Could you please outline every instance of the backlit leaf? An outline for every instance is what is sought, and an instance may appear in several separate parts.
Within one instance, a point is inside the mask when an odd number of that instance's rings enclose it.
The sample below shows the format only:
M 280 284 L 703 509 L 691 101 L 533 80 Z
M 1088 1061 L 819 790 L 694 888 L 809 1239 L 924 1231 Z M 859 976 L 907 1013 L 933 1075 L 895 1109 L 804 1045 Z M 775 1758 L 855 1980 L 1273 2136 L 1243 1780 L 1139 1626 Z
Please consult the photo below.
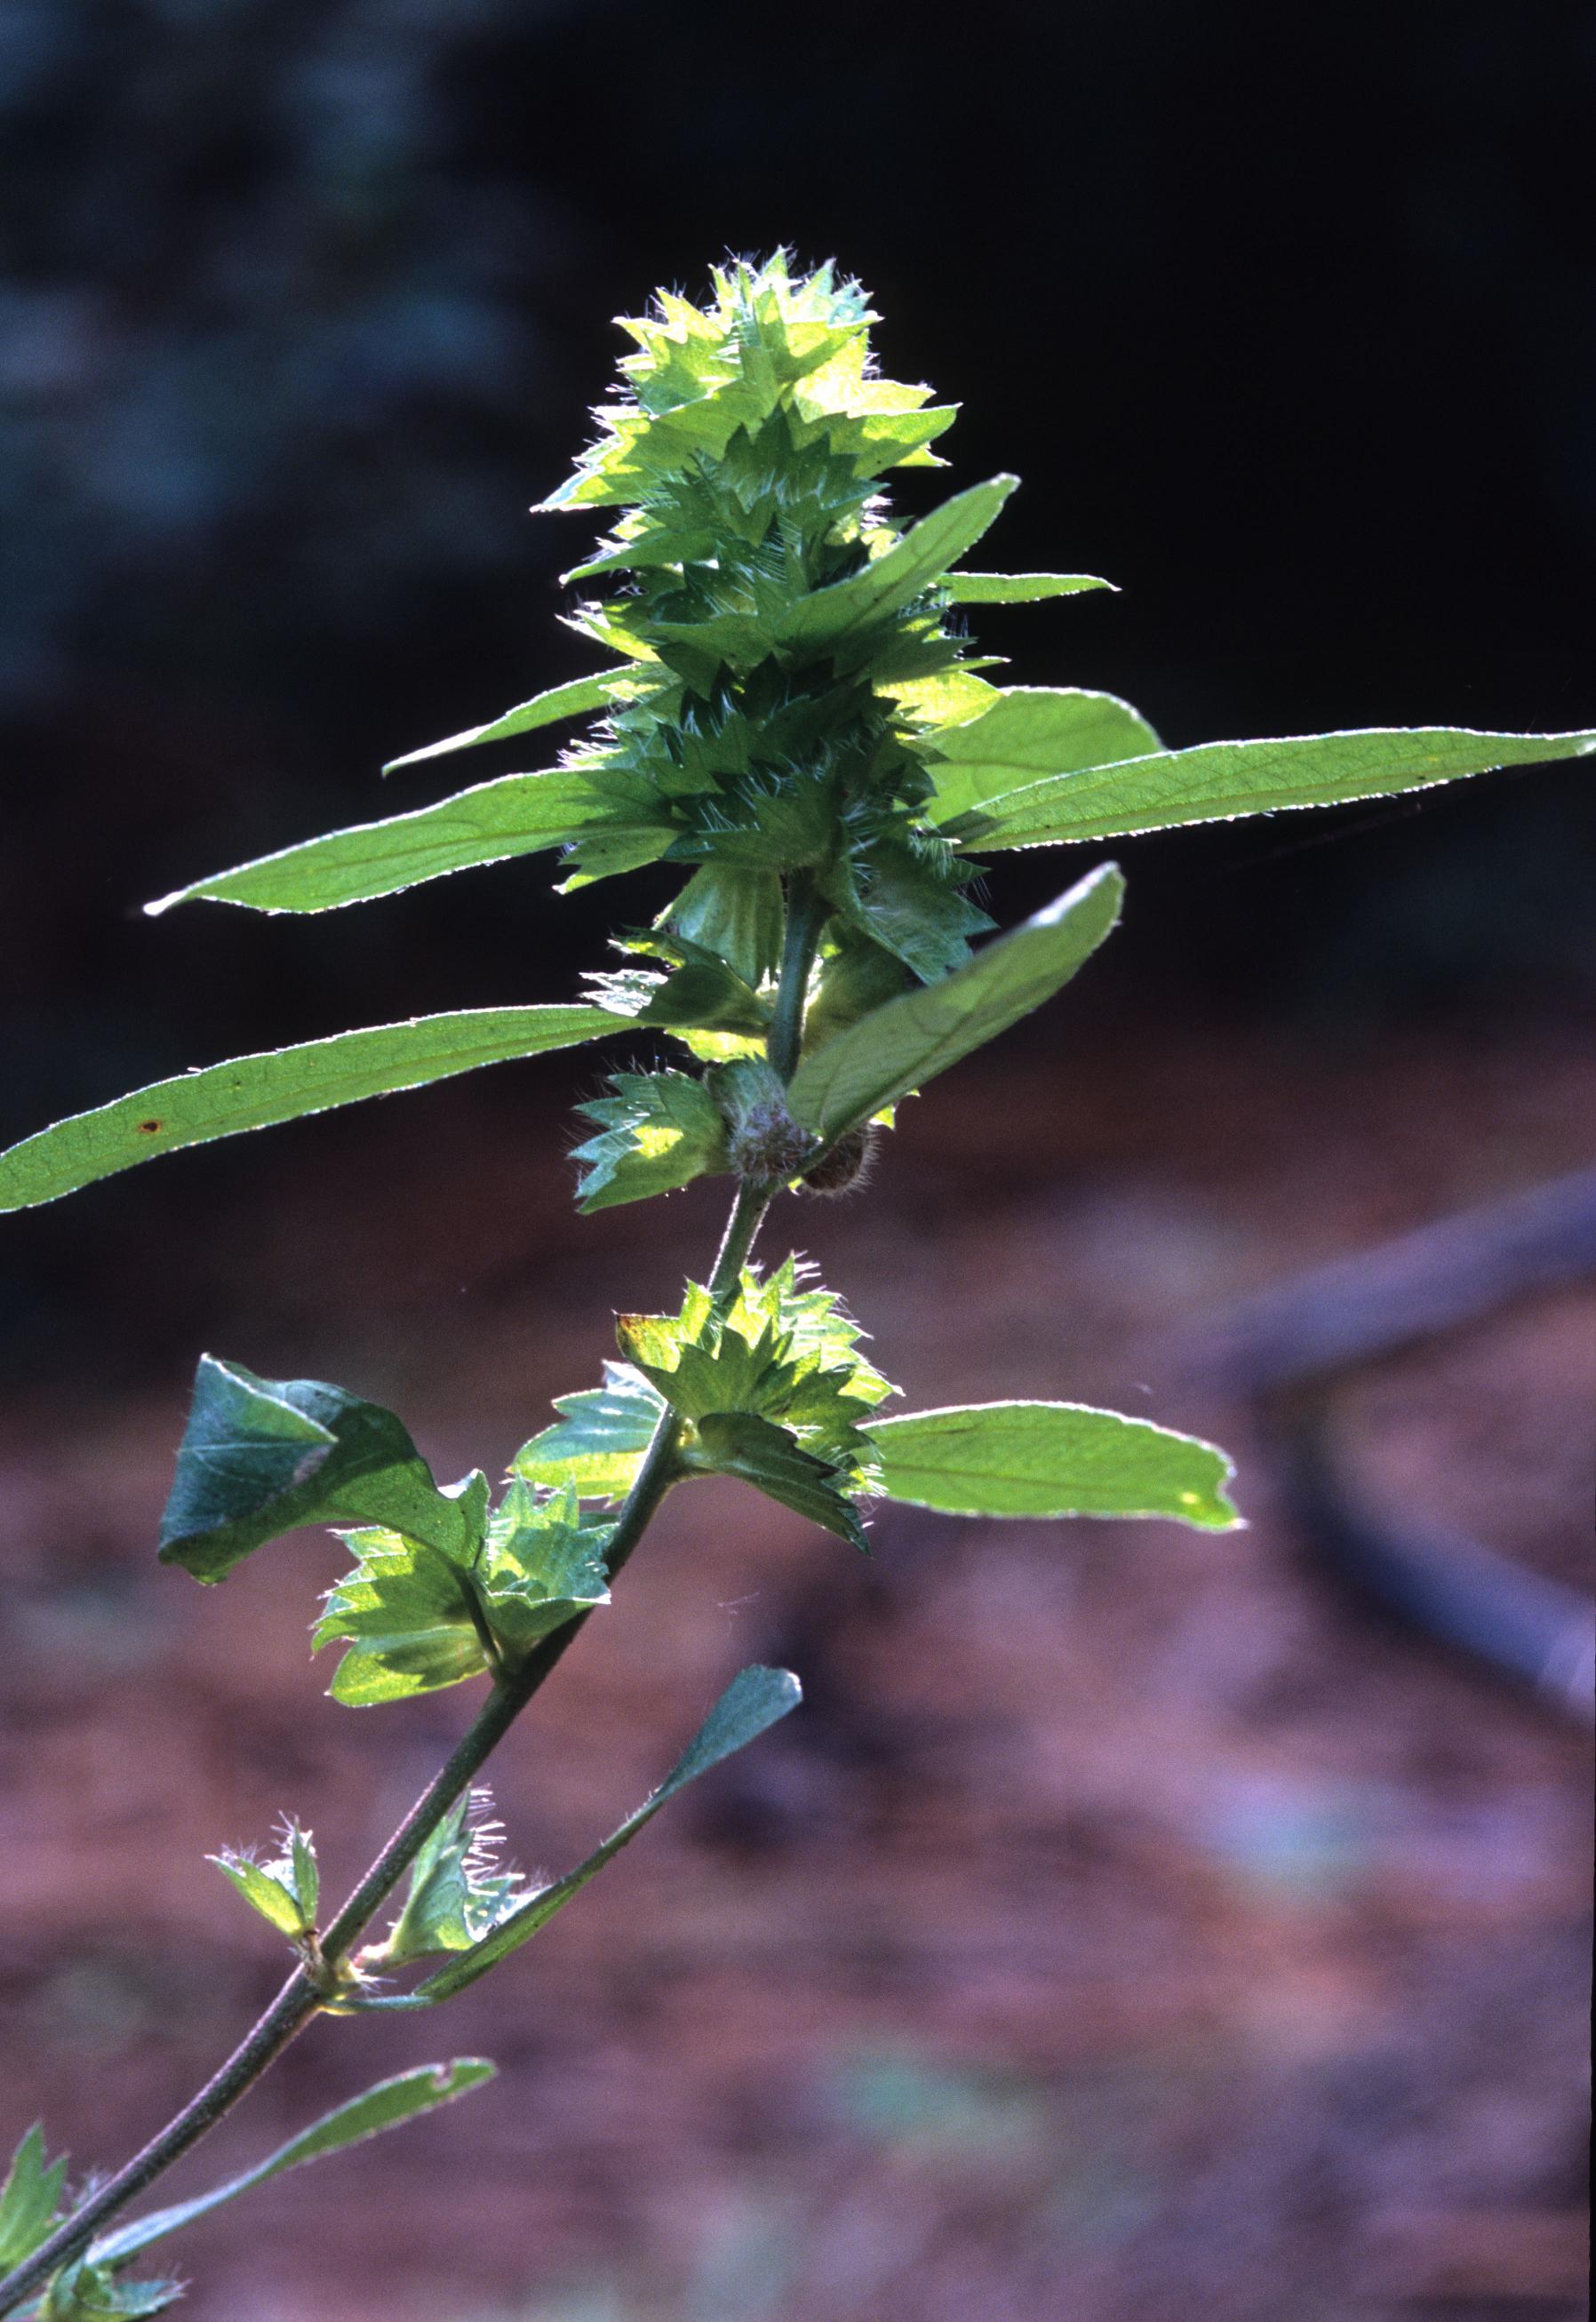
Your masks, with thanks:
M 144 907 L 154 917 L 187 900 L 209 899 L 274 912 L 317 912 L 386 895 L 455 871 L 561 846 L 604 815 L 603 802 L 576 770 L 561 767 L 535 772 L 508 774 L 410 812 L 327 834 L 193 882 Z
M 0 2275 L 6 2274 L 23 2263 L 48 2236 L 56 2222 L 68 2165 L 65 2155 L 48 2164 L 41 2125 L 35 2124 L 23 2136 L 14 2155 L 0 2194 Z
M 263 1862 L 250 1853 L 228 1848 L 205 1859 L 214 1863 L 247 1903 L 278 1931 L 294 1940 L 306 1934 L 315 1926 L 319 1897 L 319 1871 L 311 1835 L 291 1820 L 283 1826 L 280 1854 Z
M 971 964 L 931 986 L 905 994 L 860 1019 L 802 1061 L 790 1084 L 788 1102 L 795 1117 L 829 1142 L 925 1083 L 1037 1007 L 1071 978 L 1117 923 L 1124 883 L 1115 865 L 1102 865 L 1017 929 L 988 945 Z
M 166 2310 L 183 2295 L 182 2285 L 170 2280 L 117 2282 L 111 2270 L 86 2255 L 71 2263 L 51 2280 L 41 2305 L 25 2309 L 46 2322 L 141 2322 Z
M 554 1407 L 564 1416 L 521 1448 L 513 1463 L 515 1473 L 531 1482 L 549 1486 L 572 1483 L 580 1496 L 620 1500 L 629 1490 L 666 1404 L 657 1389 L 630 1365 L 605 1363 L 605 1386 L 556 1398 Z
M 1135 757 L 1125 764 L 1099 763 L 1078 772 L 1057 768 L 1051 778 L 999 793 L 989 787 L 959 836 L 983 850 L 1069 843 L 1173 826 L 1398 793 L 1502 767 L 1584 756 L 1596 752 L 1596 730 L 1540 735 L 1443 729 L 1370 729 L 1281 739 L 1217 743 Z M 963 810 L 959 789 L 944 790 L 938 767 L 938 818 Z
M 596 674 L 549 689 L 483 725 L 468 729 L 388 762 L 381 770 L 385 773 L 458 750 L 509 738 L 565 718 L 609 707 L 616 680 L 630 676 L 631 672 L 622 669 Z
M 767 976 L 774 974 L 780 962 L 783 920 L 780 877 L 767 871 L 734 868 L 716 864 L 699 868 L 661 919 L 678 934 L 721 957 L 745 983 L 756 989 Z
M 911 528 L 898 543 L 853 577 L 810 593 L 793 608 L 780 625 L 779 640 L 789 647 L 836 650 L 867 634 L 874 625 L 941 580 L 950 566 L 990 527 L 1019 480 L 1001 475 L 956 496 Z
M 1159 736 L 1135 710 L 1114 695 L 1083 689 L 1008 689 L 989 710 L 962 725 L 941 727 L 926 740 L 936 795 L 926 811 L 933 821 L 943 825 L 1040 778 L 1159 751 Z
M 272 1125 L 499 1063 L 576 1045 L 618 1029 L 616 1016 L 597 1007 L 529 1006 L 449 1011 L 236 1058 L 152 1084 L 104 1106 L 61 1120 L 0 1154 L 0 1212 L 45 1202 L 167 1152 Z
M 682 1446 L 681 1458 L 691 1472 L 737 1477 L 862 1550 L 866 1543 L 857 1509 L 846 1493 L 847 1472 L 801 1449 L 789 1430 L 748 1412 L 719 1411 L 701 1417 Z
M 503 1825 L 491 1816 L 491 1794 L 483 1787 L 463 1795 L 426 1837 L 411 1867 L 405 1902 L 386 1939 L 360 1953 L 361 1971 L 389 1970 L 424 1956 L 467 1950 L 485 1936 L 523 1898 L 521 1874 L 500 1867 Z
M 1203 1529 L 1227 1529 L 1240 1521 L 1224 1488 L 1234 1470 L 1226 1455 L 1212 1445 L 1142 1420 L 1068 1403 L 1015 1402 L 949 1408 L 870 1421 L 865 1425 L 881 1459 L 875 1487 L 887 1497 L 954 1513 L 1020 1517 L 1096 1516 L 1167 1517 Z
M 830 892 L 848 921 L 870 940 L 905 963 L 923 981 L 930 983 L 962 966 L 970 959 L 970 937 L 992 928 L 991 919 L 970 900 L 964 890 L 906 846 L 888 838 L 859 852 Z
M 670 1071 L 650 1074 L 619 1074 L 612 1077 L 612 1094 L 578 1108 L 601 1132 L 575 1148 L 573 1156 L 584 1170 L 579 1185 L 579 1206 L 587 1212 L 679 1188 L 702 1175 L 727 1168 L 725 1121 L 706 1084 L 685 1074 Z
M 1087 591 L 1104 590 L 1117 592 L 1116 584 L 1094 575 L 1046 573 L 1004 574 L 967 571 L 950 572 L 944 584 L 954 603 L 1005 604 L 1037 601 Z
M 526 1482 L 515 1479 L 478 1534 L 471 1553 L 462 1559 L 379 1524 L 345 1532 L 358 1563 L 330 1592 L 312 1637 L 315 1650 L 335 1640 L 348 1644 L 330 1691 L 344 1705 L 365 1707 L 456 1684 L 497 1667 L 511 1666 L 553 1631 L 609 1598 L 603 1557 L 610 1529 L 596 1518 L 584 1518 L 572 1486 L 541 1498 Z

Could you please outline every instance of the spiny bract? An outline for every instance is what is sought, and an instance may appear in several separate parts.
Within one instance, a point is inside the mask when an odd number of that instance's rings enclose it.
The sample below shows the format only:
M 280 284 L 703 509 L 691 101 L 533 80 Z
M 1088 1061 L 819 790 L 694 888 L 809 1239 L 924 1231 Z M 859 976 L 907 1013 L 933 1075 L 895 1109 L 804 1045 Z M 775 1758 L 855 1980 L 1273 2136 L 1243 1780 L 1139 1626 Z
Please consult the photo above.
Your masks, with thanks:
M 928 690 L 944 705 L 964 649 L 946 626 L 943 571 L 998 513 L 1009 479 L 955 500 L 957 535 L 905 561 L 878 481 L 892 467 L 941 465 L 928 447 L 954 417 L 927 389 L 873 376 L 864 294 L 825 269 L 795 281 L 781 257 L 718 273 L 707 311 L 665 294 L 654 316 L 623 323 L 640 350 L 622 362 L 627 393 L 597 411 L 601 436 L 545 508 L 622 507 L 597 555 L 566 577 L 574 581 L 627 573 L 625 591 L 581 606 L 572 625 L 634 663 L 596 742 L 569 760 L 603 808 L 571 844 L 579 878 L 596 878 L 657 858 L 700 866 L 666 920 L 676 935 L 716 955 L 756 990 L 778 967 L 783 873 L 808 873 L 834 916 L 823 950 L 840 957 L 863 946 L 887 955 L 874 988 L 944 973 L 967 956 L 966 937 L 991 924 L 961 892 L 972 870 L 922 816 L 933 786 L 915 745 Z M 983 686 L 967 694 L 966 717 L 987 697 Z

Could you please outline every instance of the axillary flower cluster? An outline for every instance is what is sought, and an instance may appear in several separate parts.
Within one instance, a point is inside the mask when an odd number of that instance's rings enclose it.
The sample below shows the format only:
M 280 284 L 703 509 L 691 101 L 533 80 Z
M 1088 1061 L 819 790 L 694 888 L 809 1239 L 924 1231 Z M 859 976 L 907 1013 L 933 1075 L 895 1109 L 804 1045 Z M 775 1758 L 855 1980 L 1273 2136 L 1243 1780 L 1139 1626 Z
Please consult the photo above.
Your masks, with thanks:
M 1446 727 L 1168 747 L 1127 703 L 1084 687 L 995 687 L 962 636 L 961 608 L 1065 597 L 1109 585 L 1090 574 L 973 572 L 962 564 L 1015 486 L 1002 474 L 899 526 L 880 489 L 890 471 L 934 468 L 953 410 L 874 372 L 864 295 L 827 268 L 798 279 L 780 258 L 716 272 L 707 307 L 666 294 L 631 334 L 622 392 L 550 511 L 612 511 L 610 533 L 567 580 L 593 592 L 569 618 L 606 664 L 393 763 L 406 768 L 592 716 L 591 734 L 538 771 L 499 774 L 440 800 L 304 842 L 193 882 L 149 909 L 204 898 L 284 915 L 348 907 L 479 864 L 560 848 L 568 887 L 653 867 L 652 919 L 623 928 L 585 999 L 413 1017 L 185 1073 L 48 1128 L 0 1155 L 0 1211 L 52 1200 L 156 1156 L 511 1059 L 618 1036 L 632 1059 L 585 1111 L 579 1199 L 586 1211 L 670 1192 L 706 1174 L 734 1181 L 720 1252 L 673 1314 L 626 1314 L 601 1384 L 562 1397 L 497 1492 L 482 1471 L 441 1487 L 399 1419 L 348 1389 L 203 1358 L 161 1534 L 161 1557 L 210 1583 L 287 1531 L 330 1526 L 354 1560 L 324 1598 L 313 1644 L 342 1646 L 332 1695 L 361 1708 L 486 1678 L 479 1714 L 342 1906 L 329 1917 L 311 1833 L 289 1819 L 275 1856 L 223 1849 L 220 1869 L 289 1951 L 288 1980 L 231 2059 L 131 2163 L 72 2202 L 36 2128 L 24 2136 L 0 2195 L 0 2309 L 68 2322 L 160 2312 L 176 2286 L 123 2276 L 136 2253 L 257 2181 L 467 2092 L 493 2069 L 469 2057 L 386 2080 L 209 2195 L 114 2226 L 114 2219 L 246 2092 L 309 2017 L 442 2004 L 529 1941 L 685 1784 L 762 1733 L 799 1700 L 789 1671 L 743 1669 L 651 1797 L 566 1877 L 540 1887 L 501 1867 L 479 1769 L 609 1592 L 668 1491 L 707 1475 L 737 1477 L 860 1548 L 871 1499 L 994 1517 L 1159 1517 L 1208 1529 L 1235 1523 L 1224 1453 L 1186 1434 L 1066 1401 L 1017 1401 L 883 1414 L 890 1386 L 862 1353 L 860 1329 L 796 1258 L 755 1267 L 753 1239 L 783 1190 L 834 1191 L 857 1181 L 870 1144 L 903 1101 L 1060 991 L 1116 926 L 1124 881 L 1100 863 L 1026 923 L 971 949 L 992 924 L 970 896 L 980 855 L 1408 790 L 1502 765 L 1590 753 L 1596 735 L 1485 734 Z M 386 1936 L 360 1939 L 407 1877 Z M 660 909 L 661 867 L 681 879 Z

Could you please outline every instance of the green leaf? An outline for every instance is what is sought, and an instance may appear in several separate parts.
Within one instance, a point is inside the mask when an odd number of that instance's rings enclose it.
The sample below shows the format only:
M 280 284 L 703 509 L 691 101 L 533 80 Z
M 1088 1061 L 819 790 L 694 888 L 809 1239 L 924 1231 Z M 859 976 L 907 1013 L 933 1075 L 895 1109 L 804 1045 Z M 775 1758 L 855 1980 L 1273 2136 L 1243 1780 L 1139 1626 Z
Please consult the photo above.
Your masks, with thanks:
M 757 990 L 767 976 L 774 974 L 780 963 L 784 919 L 780 876 L 766 871 L 739 869 L 715 864 L 698 869 L 661 920 L 681 937 L 722 958 L 746 983 Z
M 1008 574 L 965 571 L 949 573 L 944 585 L 954 603 L 1003 604 L 1037 601 L 1085 591 L 1105 590 L 1117 593 L 1117 585 L 1094 575 L 1046 573 Z
M 891 678 L 879 674 L 872 664 L 872 682 L 877 693 L 894 701 L 910 738 L 923 750 L 931 738 L 934 728 L 967 723 L 1003 699 L 1000 690 L 978 675 L 967 662 L 927 676 Z
M 319 1895 L 319 1872 L 311 1836 L 290 1820 L 283 1828 L 281 1854 L 262 1864 L 251 1854 L 231 1848 L 205 1858 L 215 1864 L 244 1900 L 273 1927 L 294 1942 L 308 1933 L 315 1926 Z
M 970 957 L 969 937 L 991 928 L 992 919 L 970 901 L 963 889 L 905 845 L 885 837 L 857 853 L 832 892 L 845 918 L 870 939 L 905 963 L 922 981 L 931 983 L 966 964 Z M 970 866 L 954 864 L 962 873 Z
M 881 1455 L 876 1489 L 890 1498 L 954 1513 L 1021 1517 L 1096 1516 L 1167 1517 L 1203 1529 L 1229 1529 L 1240 1521 L 1224 1488 L 1234 1472 L 1231 1461 L 1214 1445 L 1131 1417 L 1067 1403 L 1016 1402 L 948 1408 L 868 1422 L 865 1429 Z
M 792 608 L 779 626 L 779 642 L 789 647 L 835 650 L 856 640 L 943 578 L 949 567 L 990 527 L 1019 480 L 1005 473 L 956 496 L 914 526 L 896 544 L 853 577 L 812 592 Z
M 324 1612 L 313 1632 L 314 1650 L 337 1640 L 349 1644 L 330 1691 L 343 1705 L 365 1707 L 447 1687 L 517 1660 L 548 1634 L 609 1597 L 602 1555 L 610 1528 L 583 1518 L 571 1486 L 542 1500 L 525 1482 L 513 1481 L 469 1558 L 453 1558 L 380 1525 L 344 1533 L 358 1563 L 327 1595 Z
M 593 1007 L 530 1006 L 450 1011 L 241 1057 L 158 1083 L 41 1130 L 0 1155 L 0 1212 L 43 1203 L 166 1152 L 256 1129 L 492 1065 L 581 1043 L 617 1030 L 615 1015 Z
M 855 1023 L 801 1062 L 789 1090 L 789 1110 L 829 1143 L 929 1080 L 1037 1007 L 1067 983 L 1117 923 L 1125 882 L 1114 864 L 1101 865 L 1022 926 L 987 946 L 969 965 L 933 985 L 904 994 Z
M 904 964 L 894 954 L 847 928 L 835 930 L 834 947 L 823 963 L 816 992 L 804 1018 L 804 1052 L 816 1051 L 843 1030 L 901 994 L 909 982 Z
M 610 1602 L 604 1553 L 613 1527 L 581 1513 L 575 1486 L 568 1482 L 552 1493 L 541 1495 L 523 1479 L 513 1480 L 488 1521 L 486 1540 L 472 1572 L 488 1625 L 500 1646 L 514 1659 L 581 1613 Z
M 385 1941 L 361 1954 L 361 1971 L 396 1969 L 424 1956 L 467 1950 L 485 1937 L 523 1898 L 524 1881 L 518 1872 L 503 1869 L 498 1862 L 504 1828 L 491 1815 L 491 1792 L 479 1787 L 461 1798 L 424 1842 L 411 1869 L 406 1900 Z
M 452 752 L 515 736 L 565 718 L 608 708 L 617 680 L 628 678 L 633 672 L 622 667 L 548 689 L 490 721 L 411 752 L 385 763 L 384 774 Z
M 611 1079 L 612 1095 L 583 1104 L 578 1111 L 600 1127 L 600 1133 L 576 1147 L 572 1156 L 584 1168 L 579 1185 L 579 1207 L 586 1212 L 679 1188 L 703 1174 L 724 1172 L 728 1167 L 725 1120 L 704 1083 L 677 1071 L 617 1074 Z
M 756 1667 L 743 1670 L 723 1694 L 689 1747 L 661 1787 L 616 1833 L 573 1870 L 525 1902 L 479 1944 L 428 1979 L 404 2005 L 430 2005 L 454 1996 L 539 1932 L 667 1803 L 694 1779 L 757 1738 L 799 1704 L 802 1691 L 798 1679 L 789 1671 Z
M 815 1285 L 812 1268 L 790 1256 L 767 1277 L 745 1266 L 732 1302 L 719 1310 L 706 1286 L 690 1283 L 679 1314 L 625 1314 L 616 1321 L 621 1347 L 679 1413 L 694 1422 L 730 1412 L 751 1413 L 790 1431 L 798 1444 L 834 1471 L 831 1480 L 847 1489 L 866 1488 L 873 1452 L 859 1429 L 865 1414 L 896 1390 L 859 1351 L 862 1330 L 832 1294 Z
M 295 1893 L 307 1922 L 314 1923 L 317 1912 L 320 1891 L 320 1879 L 313 1836 L 291 1819 L 287 1825 L 290 1865 Z
M 630 1365 L 605 1362 L 605 1386 L 556 1398 L 554 1406 L 564 1417 L 522 1447 L 513 1461 L 514 1473 L 528 1481 L 549 1486 L 572 1484 L 580 1496 L 620 1501 L 630 1488 L 666 1404 L 659 1392 Z
M 86 2254 L 52 2278 L 41 2306 L 26 2309 L 40 2316 L 41 2322 L 138 2322 L 164 2311 L 183 2295 L 181 2284 L 169 2280 L 116 2283 L 110 2270 Z
M 700 1418 L 681 1448 L 682 1461 L 695 1474 L 728 1476 L 743 1481 L 863 1551 L 866 1544 L 857 1510 L 845 1493 L 846 1475 L 831 1463 L 802 1450 L 789 1430 L 751 1412 L 717 1410 Z
M 485 1617 L 468 1573 L 446 1558 L 390 1530 L 378 1526 L 348 1531 L 342 1537 L 357 1556 L 356 1567 L 326 1594 L 324 1613 L 312 1632 L 314 1651 L 335 1641 L 348 1644 L 329 1690 L 332 1698 L 351 1708 L 378 1705 L 464 1682 L 488 1672 L 491 1667 Z
M 8 2273 L 22 2263 L 46 2240 L 56 2221 L 68 2164 L 65 2155 L 47 2164 L 41 2124 L 35 2124 L 23 2136 L 14 2155 L 0 2196 L 0 2277 Z
M 386 1524 L 456 1563 L 470 1564 L 485 1518 L 486 1485 L 478 1477 L 451 1493 L 441 1491 L 397 1416 L 334 1385 L 310 1380 L 275 1382 L 205 1355 L 198 1366 L 194 1398 L 161 1529 L 160 1560 L 178 1563 L 204 1582 L 220 1581 L 237 1562 L 267 1541 L 305 1524 Z
M 926 739 L 936 795 L 926 811 L 933 821 L 943 825 L 1040 778 L 1126 760 L 1161 748 L 1156 732 L 1128 704 L 1111 694 L 1087 690 L 1014 688 L 1006 690 L 990 708 L 962 725 L 942 727 Z M 985 821 L 978 827 L 984 844 Z
M 714 953 L 667 929 L 656 928 L 612 938 L 612 947 L 630 957 L 665 964 L 586 975 L 586 984 L 597 1002 L 638 1025 L 681 1031 L 695 1029 L 756 1036 L 762 1044 L 770 1028 L 771 1008 L 748 983 Z
M 1596 751 L 1596 729 L 1558 734 L 1498 733 L 1444 727 L 1428 729 L 1372 729 L 1280 739 L 1216 743 L 1145 755 L 1080 772 L 1055 770 L 1052 780 L 1032 781 L 1000 796 L 990 790 L 961 837 L 987 849 L 1059 844 L 1289 809 L 1328 805 L 1418 789 L 1501 767 L 1584 756 Z M 938 817 L 942 815 L 942 772 L 938 768 Z
M 563 845 L 605 815 L 605 804 L 577 768 L 506 774 L 427 807 L 319 836 L 193 882 L 143 907 L 153 917 L 189 900 L 209 899 L 274 912 L 317 912 L 385 895 L 456 871 Z
M 118 2264 L 241 2195 L 292 2169 L 364 2140 L 456 2099 L 495 2077 L 495 2066 L 482 2058 L 459 2058 L 449 2063 L 421 2066 L 382 2082 L 334 2110 L 278 2149 L 266 2161 L 204 2194 L 119 2226 L 92 2244 L 88 2259 L 96 2264 Z

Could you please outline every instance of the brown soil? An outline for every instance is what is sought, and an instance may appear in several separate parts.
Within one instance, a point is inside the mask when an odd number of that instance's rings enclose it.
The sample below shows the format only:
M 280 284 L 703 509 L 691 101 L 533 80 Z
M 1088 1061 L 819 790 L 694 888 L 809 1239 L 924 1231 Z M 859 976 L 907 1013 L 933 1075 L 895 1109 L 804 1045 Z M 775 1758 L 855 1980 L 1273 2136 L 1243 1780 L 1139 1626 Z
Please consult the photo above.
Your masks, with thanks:
M 171 2188 L 193 2190 L 377 2077 L 434 2055 L 491 2054 L 502 2077 L 464 2107 L 253 2196 L 174 2245 L 196 2322 L 1566 2322 L 1582 2312 L 1588 1741 L 1575 1724 L 1365 1615 L 1323 1584 L 1275 1510 L 1268 1440 L 1164 1360 L 1174 1329 L 1307 1265 L 1582 1161 L 1596 1069 L 1570 1046 L 1483 1048 L 1394 1038 L 1336 1056 L 1230 1036 L 967 1071 L 908 1111 L 869 1200 L 787 1209 L 770 1247 L 807 1246 L 874 1331 L 876 1357 L 917 1404 L 1040 1392 L 1102 1402 L 1214 1434 L 1236 1453 L 1249 1529 L 972 1523 L 883 1511 L 868 1563 L 735 1486 L 678 1495 L 621 1594 L 504 1752 L 497 1789 L 523 1864 L 562 1868 L 651 1787 L 725 1678 L 751 1659 L 787 1660 L 809 1688 L 805 1710 L 669 1814 L 516 1963 L 437 2016 L 317 2026 Z M 311 1821 L 336 1885 L 360 1867 L 470 1710 L 463 1691 L 386 1713 L 338 1710 L 305 1659 L 306 1620 L 335 1559 L 306 1536 L 202 1593 L 149 1553 L 182 1405 L 167 1380 L 87 1412 L 48 1380 L 11 1411 L 0 1439 L 6 1684 L 0 1715 L 0 2019 L 7 2121 L 46 2120 L 80 2162 L 117 2161 L 192 2088 L 274 1985 L 272 1943 L 201 1859 L 218 1842 L 260 1840 L 285 1807 Z M 239 1214 L 235 1315 L 219 1351 L 344 1379 L 404 1410 L 441 1474 L 502 1463 L 555 1394 L 595 1376 L 605 1309 L 670 1298 L 679 1249 L 708 1251 L 718 1194 L 572 1226 L 558 1156 L 484 1102 L 470 1126 L 384 1142 L 309 1130 L 265 1232 Z M 1343 1400 L 1347 1439 L 1382 1490 L 1588 1588 L 1595 1301 L 1584 1289 L 1546 1297 L 1372 1375 Z

